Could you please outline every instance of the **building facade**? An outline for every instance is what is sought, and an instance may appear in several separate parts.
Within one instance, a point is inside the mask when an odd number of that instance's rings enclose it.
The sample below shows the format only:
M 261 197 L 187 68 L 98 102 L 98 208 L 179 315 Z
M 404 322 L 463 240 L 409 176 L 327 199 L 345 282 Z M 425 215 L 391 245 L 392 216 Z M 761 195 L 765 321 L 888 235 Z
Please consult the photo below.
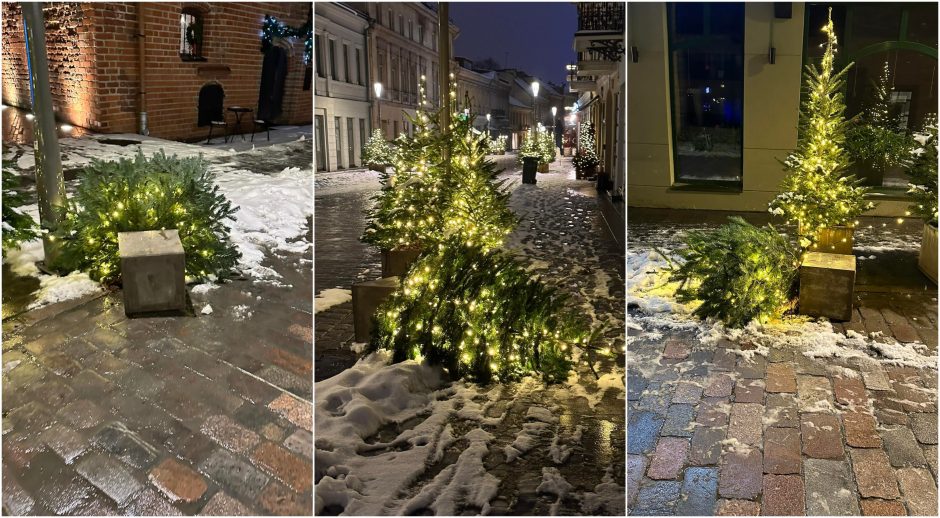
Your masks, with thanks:
M 457 66 L 455 70 L 457 82 L 457 98 L 460 106 L 465 106 L 468 102 L 474 116 L 473 125 L 477 130 L 484 131 L 489 130 L 491 136 L 504 135 L 510 135 L 510 113 L 509 94 L 511 87 L 510 81 L 504 76 L 495 71 L 483 70 L 475 70 L 471 61 L 460 58 L 456 58 Z M 489 122 L 485 116 L 490 115 Z
M 442 85 L 438 85 L 438 32 L 439 22 L 436 4 L 419 2 L 401 3 L 368 2 L 361 4 L 349 4 L 365 11 L 373 22 L 368 40 L 369 50 L 369 76 L 373 84 L 377 82 L 382 84 L 381 96 L 374 105 L 373 115 L 374 127 L 381 128 L 387 139 L 391 140 L 402 134 L 412 134 L 410 118 L 415 116 L 420 97 L 419 88 L 421 77 L 425 76 L 427 100 L 433 105 L 437 105 Z M 451 43 L 458 33 L 458 28 L 449 22 L 449 36 Z M 452 62 L 449 70 L 455 70 Z
M 937 109 L 937 4 L 906 3 L 706 3 L 702 4 L 630 3 L 627 45 L 631 48 L 629 87 L 628 155 L 630 204 L 635 206 L 753 211 L 766 211 L 767 203 L 777 194 L 785 173 L 780 163 L 797 144 L 803 66 L 821 58 L 822 27 L 826 22 L 830 6 L 839 42 L 837 69 L 854 62 L 846 78 L 846 116 L 851 117 L 861 112 L 870 100 L 871 84 L 888 62 L 892 74 L 893 100 L 899 107 L 906 130 L 918 130 L 928 113 Z M 870 215 L 903 216 L 907 205 L 903 172 L 895 172 L 869 182 L 879 206 Z
M 363 166 L 360 158 L 362 148 L 371 133 L 373 125 L 371 114 L 372 109 L 370 95 L 371 86 L 368 78 L 369 56 L 366 34 L 371 24 L 366 14 L 340 3 L 317 2 L 315 6 L 316 22 L 314 31 L 315 93 L 314 129 L 316 170 L 321 171 L 333 171 Z
M 208 134 L 207 109 L 217 113 L 218 105 L 250 107 L 258 117 L 263 111 L 271 122 L 290 124 L 309 124 L 312 110 L 310 71 L 304 55 L 304 41 L 299 38 L 277 38 L 268 51 L 262 52 L 260 35 L 266 15 L 294 28 L 311 22 L 312 9 L 309 4 L 292 3 L 126 2 L 92 3 L 45 3 L 46 40 L 54 108 L 60 121 L 102 133 L 136 133 L 142 130 L 153 136 L 177 140 L 198 140 Z M 31 110 L 22 14 L 18 3 L 2 4 L 3 40 L 3 103 Z M 200 26 L 198 41 L 187 34 L 189 26 Z M 229 122 L 234 124 L 234 114 L 223 112 Z M 250 131 L 250 122 L 242 128 Z M 265 77 L 279 79 L 265 82 Z

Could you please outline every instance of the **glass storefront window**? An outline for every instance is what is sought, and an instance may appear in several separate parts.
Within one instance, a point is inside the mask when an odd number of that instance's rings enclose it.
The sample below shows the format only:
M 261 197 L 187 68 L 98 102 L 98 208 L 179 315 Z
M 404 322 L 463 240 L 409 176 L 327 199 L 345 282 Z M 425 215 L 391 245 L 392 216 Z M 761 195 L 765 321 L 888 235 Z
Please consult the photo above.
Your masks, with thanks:
M 744 5 L 740 3 L 669 3 L 669 34 L 675 182 L 680 183 L 740 183 L 742 179 L 743 67 Z

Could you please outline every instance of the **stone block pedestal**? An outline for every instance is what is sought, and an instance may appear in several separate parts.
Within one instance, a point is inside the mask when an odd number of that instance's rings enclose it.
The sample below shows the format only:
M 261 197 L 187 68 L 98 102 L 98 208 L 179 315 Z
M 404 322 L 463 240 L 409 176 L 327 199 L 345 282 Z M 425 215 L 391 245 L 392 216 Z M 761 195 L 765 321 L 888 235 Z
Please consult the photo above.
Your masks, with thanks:
M 856 257 L 851 255 L 811 252 L 806 254 L 800 272 L 799 308 L 801 314 L 828 318 L 840 321 L 851 321 L 856 273 Z
M 157 231 L 125 232 L 118 233 L 118 241 L 123 287 L 125 314 L 130 315 L 141 313 L 175 311 L 184 311 L 186 307 L 185 274 L 185 254 L 176 229 Z
M 383 277 L 377 280 L 361 282 L 353 285 L 352 290 L 353 317 L 355 341 L 362 343 L 369 343 L 373 327 L 373 317 L 378 307 L 390 297 L 398 286 L 399 282 L 399 276 Z
M 401 277 L 405 276 L 412 263 L 414 263 L 422 251 L 417 249 L 391 250 L 382 249 L 381 253 L 382 271 L 382 277 L 392 277 L 396 276 Z

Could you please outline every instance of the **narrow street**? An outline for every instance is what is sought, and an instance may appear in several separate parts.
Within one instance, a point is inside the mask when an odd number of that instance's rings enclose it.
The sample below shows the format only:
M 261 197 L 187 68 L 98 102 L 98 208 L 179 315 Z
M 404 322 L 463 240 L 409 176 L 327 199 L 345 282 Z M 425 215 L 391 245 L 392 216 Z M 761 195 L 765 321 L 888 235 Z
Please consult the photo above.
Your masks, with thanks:
M 583 514 L 624 515 L 623 334 L 624 295 L 623 256 L 602 229 L 594 183 L 575 179 L 569 157 L 552 164 L 550 173 L 538 175 L 537 185 L 522 185 L 515 154 L 491 157 L 505 170 L 499 177 L 512 192 L 510 206 L 521 220 L 506 246 L 532 264 L 531 269 L 568 293 L 594 325 L 606 325 L 606 334 L 616 355 L 598 358 L 594 366 L 599 379 L 582 363 L 565 383 L 547 386 L 535 378 L 485 386 L 442 380 L 435 370 L 406 361 L 396 369 L 386 367 L 381 355 L 362 358 L 361 345 L 352 342 L 351 302 L 336 305 L 315 314 L 315 368 L 317 401 L 316 512 L 323 514 Z M 316 294 L 334 288 L 349 289 L 352 282 L 379 277 L 379 253 L 357 242 L 365 223 L 362 213 L 380 184 L 374 172 L 357 171 L 316 175 Z M 340 431 L 363 430 L 351 416 L 334 412 L 333 397 L 381 408 L 401 403 L 401 395 L 373 394 L 360 379 L 370 379 L 373 387 L 392 372 L 415 380 L 408 394 L 415 406 L 397 414 L 360 439 L 344 440 Z M 395 458 L 395 474 L 382 468 Z
M 936 505 L 937 447 L 937 288 L 915 268 L 920 221 L 898 224 L 892 220 L 862 217 L 855 248 L 859 266 L 853 320 L 843 323 L 814 322 L 798 318 L 734 331 L 696 319 L 671 296 L 665 275 L 657 272 L 688 230 L 718 227 L 728 215 L 719 212 L 638 209 L 629 211 L 628 290 L 630 294 L 628 352 L 628 509 L 630 515 L 880 515 L 931 514 Z M 767 214 L 746 214 L 756 225 L 767 221 Z

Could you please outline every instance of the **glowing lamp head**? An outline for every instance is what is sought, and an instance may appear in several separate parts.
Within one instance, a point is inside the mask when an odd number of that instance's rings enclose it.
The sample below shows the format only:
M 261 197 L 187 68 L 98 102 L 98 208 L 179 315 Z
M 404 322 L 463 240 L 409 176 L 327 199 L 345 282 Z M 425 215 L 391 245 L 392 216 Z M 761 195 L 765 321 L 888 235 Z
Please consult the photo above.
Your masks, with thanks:
M 533 96 L 537 97 L 538 95 L 540 85 L 539 85 L 538 81 L 533 81 L 531 85 L 532 90 L 533 92 Z
M 33 120 L 35 116 L 31 113 L 27 113 L 25 116 L 26 119 L 31 121 Z
M 486 115 L 486 119 L 489 123 L 491 116 L 491 115 L 492 114 L 488 113 Z
M 557 107 L 553 106 L 551 109 L 552 114 L 553 118 L 556 116 L 557 112 Z
M 374 91 L 377 98 L 381 98 L 383 87 L 382 83 L 378 82 L 377 82 L 373 84 L 374 90 Z
M 60 128 L 63 132 L 68 133 L 72 131 L 73 127 L 72 125 L 68 124 L 62 124 L 60 127 Z

